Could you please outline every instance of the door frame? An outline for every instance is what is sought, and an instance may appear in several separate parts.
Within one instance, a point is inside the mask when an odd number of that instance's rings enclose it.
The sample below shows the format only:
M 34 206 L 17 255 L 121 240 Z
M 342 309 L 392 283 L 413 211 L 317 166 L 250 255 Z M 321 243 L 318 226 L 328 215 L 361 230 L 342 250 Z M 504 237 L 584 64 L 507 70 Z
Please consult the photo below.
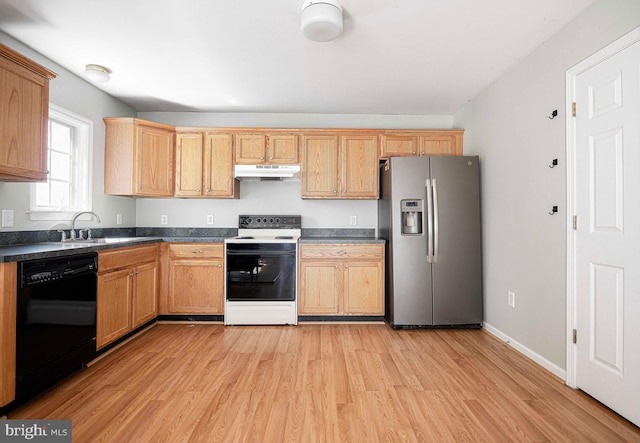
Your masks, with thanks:
M 567 231 L 566 310 L 566 384 L 573 388 L 577 388 L 577 357 L 576 346 L 573 342 L 573 331 L 577 322 L 576 261 L 576 232 L 573 228 L 573 217 L 576 213 L 576 173 L 575 169 L 576 153 L 576 120 L 573 116 L 573 103 L 576 98 L 576 84 L 578 76 L 607 59 L 640 41 L 640 27 L 633 30 L 568 70 L 566 74 L 566 106 L 565 110 L 566 122 L 566 146 L 567 214 L 566 227 Z

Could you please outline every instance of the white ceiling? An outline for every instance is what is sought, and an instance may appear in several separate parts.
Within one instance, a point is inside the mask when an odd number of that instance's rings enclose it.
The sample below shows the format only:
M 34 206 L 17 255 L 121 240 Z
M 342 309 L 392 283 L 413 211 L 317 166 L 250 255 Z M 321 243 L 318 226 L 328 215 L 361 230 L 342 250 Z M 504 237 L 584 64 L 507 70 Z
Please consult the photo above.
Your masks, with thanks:
M 595 0 L 340 0 L 344 10 L 344 34 L 332 42 L 318 43 L 304 39 L 299 27 L 300 0 L 0 0 L 0 29 L 81 77 L 85 65 L 91 63 L 108 66 L 113 72 L 111 81 L 97 86 L 141 111 L 184 111 L 434 115 L 451 115 L 590 5 Z

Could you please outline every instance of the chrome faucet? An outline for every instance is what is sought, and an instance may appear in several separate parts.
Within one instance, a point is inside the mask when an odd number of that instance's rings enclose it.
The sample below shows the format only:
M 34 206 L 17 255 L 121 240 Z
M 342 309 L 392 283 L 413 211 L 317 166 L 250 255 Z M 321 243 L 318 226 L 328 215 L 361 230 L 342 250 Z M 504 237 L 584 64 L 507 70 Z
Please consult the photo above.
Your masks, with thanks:
M 74 214 L 74 215 L 71 220 L 71 227 L 69 240 L 73 240 L 76 239 L 75 227 L 75 223 L 77 219 L 80 215 L 87 214 L 94 216 L 97 222 L 101 223 L 100 217 L 95 213 L 91 211 L 84 211 Z M 82 234 L 80 234 L 80 237 L 82 237 Z

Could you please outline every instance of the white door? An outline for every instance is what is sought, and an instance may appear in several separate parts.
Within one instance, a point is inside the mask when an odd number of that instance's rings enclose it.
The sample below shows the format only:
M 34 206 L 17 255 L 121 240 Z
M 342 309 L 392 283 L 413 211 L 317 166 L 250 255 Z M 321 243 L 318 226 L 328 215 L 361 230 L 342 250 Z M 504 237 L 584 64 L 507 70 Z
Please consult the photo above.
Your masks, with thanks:
M 578 223 L 574 235 L 573 275 L 575 279 L 575 328 L 578 332 L 575 348 L 575 385 L 637 425 L 640 425 L 640 40 L 618 48 L 597 63 L 575 76 L 574 89 L 576 108 L 575 127 L 573 196 Z

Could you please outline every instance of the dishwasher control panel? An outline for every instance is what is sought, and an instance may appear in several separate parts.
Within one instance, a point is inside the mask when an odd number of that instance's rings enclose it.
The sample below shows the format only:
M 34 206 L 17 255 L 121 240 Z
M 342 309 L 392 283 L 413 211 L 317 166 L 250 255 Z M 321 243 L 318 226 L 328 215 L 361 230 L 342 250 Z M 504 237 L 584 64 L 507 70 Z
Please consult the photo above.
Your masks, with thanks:
M 19 280 L 21 287 L 25 287 L 30 286 L 58 281 L 89 273 L 97 273 L 97 255 L 96 253 L 65 257 L 58 257 L 25 261 L 19 263 Z

